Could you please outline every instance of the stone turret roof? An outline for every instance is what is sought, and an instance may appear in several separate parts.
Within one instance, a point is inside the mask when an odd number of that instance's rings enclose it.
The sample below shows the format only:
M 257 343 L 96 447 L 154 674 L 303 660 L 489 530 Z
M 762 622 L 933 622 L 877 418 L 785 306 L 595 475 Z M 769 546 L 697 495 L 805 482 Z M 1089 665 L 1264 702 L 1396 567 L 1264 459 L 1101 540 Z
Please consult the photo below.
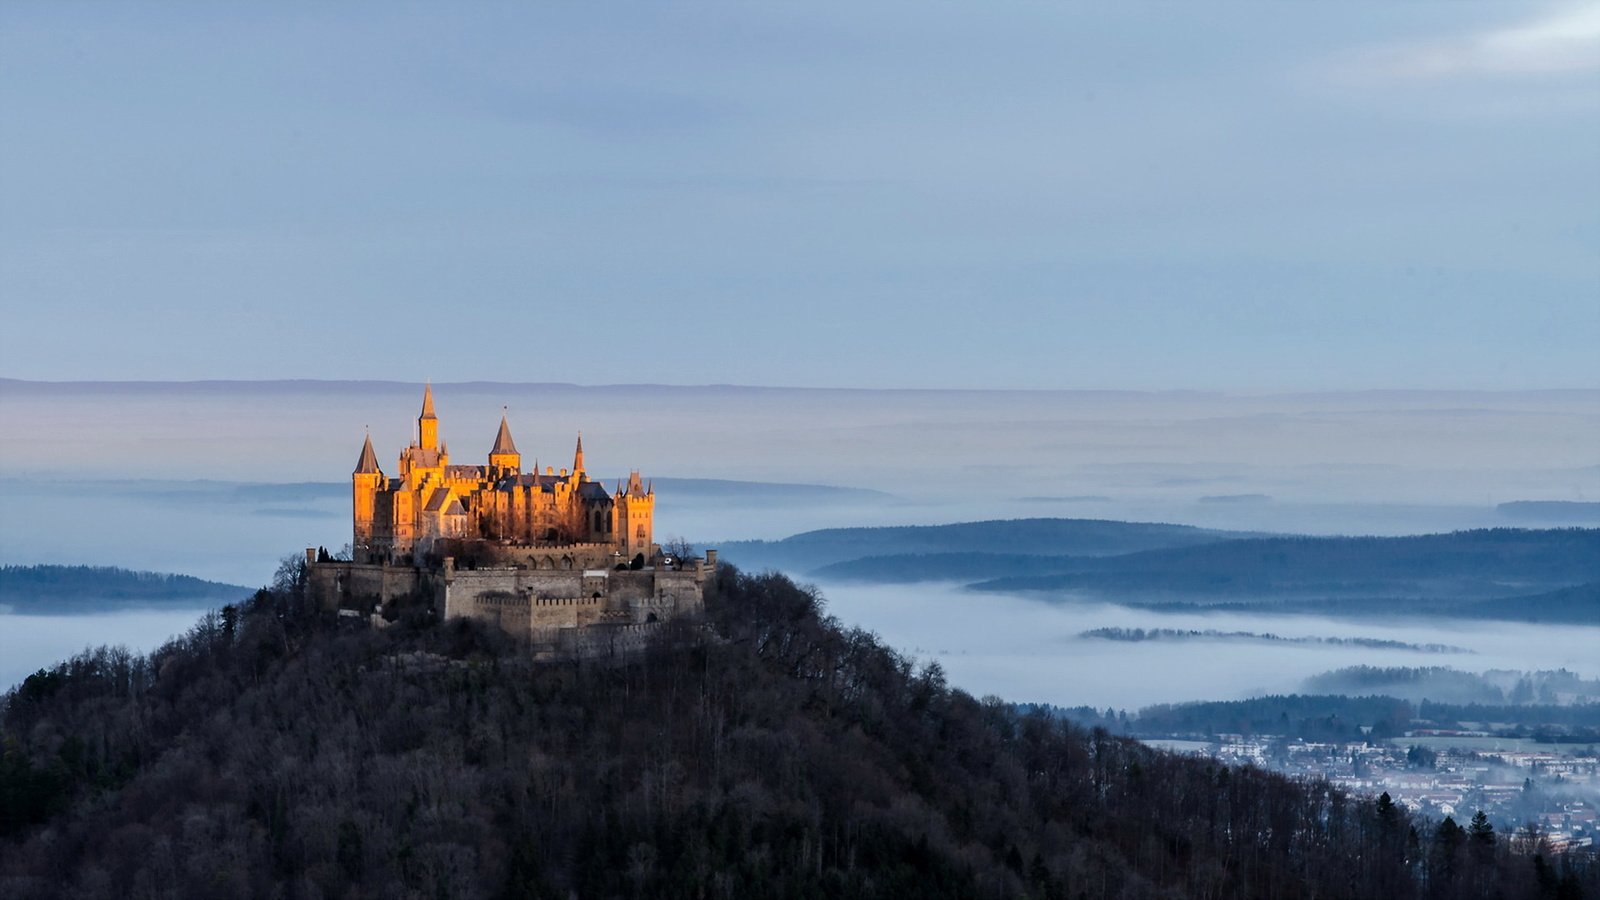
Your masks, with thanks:
M 370 434 L 365 439 L 363 448 L 355 470 L 355 474 L 380 474 L 380 469 L 370 439 Z
M 491 450 L 491 455 L 508 454 L 518 454 L 509 430 L 507 419 L 503 415 L 495 442 Z
M 433 396 L 431 390 L 431 382 L 425 386 L 425 391 L 421 415 L 420 417 L 424 419 L 437 419 L 434 409 Z

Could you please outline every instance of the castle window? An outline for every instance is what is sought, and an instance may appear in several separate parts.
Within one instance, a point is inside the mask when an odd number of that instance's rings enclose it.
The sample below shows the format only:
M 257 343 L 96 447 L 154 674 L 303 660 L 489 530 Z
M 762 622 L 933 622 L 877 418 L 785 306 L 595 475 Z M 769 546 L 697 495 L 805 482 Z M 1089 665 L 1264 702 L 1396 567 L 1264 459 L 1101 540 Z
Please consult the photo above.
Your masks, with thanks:
M 640 524 L 636 530 L 636 541 L 641 543 L 646 540 L 646 530 L 644 525 Z

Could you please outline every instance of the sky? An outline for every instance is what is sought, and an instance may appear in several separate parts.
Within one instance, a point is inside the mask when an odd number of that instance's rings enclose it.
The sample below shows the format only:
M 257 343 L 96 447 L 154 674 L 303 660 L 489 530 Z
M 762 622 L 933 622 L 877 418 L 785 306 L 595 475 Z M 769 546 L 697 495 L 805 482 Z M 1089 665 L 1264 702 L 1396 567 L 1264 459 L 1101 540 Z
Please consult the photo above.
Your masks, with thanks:
M 77 4 L 11 1 L 0 16 L 0 376 L 37 380 L 354 379 L 899 387 L 1293 390 L 1595 387 L 1600 366 L 1600 3 L 1200 3 Z

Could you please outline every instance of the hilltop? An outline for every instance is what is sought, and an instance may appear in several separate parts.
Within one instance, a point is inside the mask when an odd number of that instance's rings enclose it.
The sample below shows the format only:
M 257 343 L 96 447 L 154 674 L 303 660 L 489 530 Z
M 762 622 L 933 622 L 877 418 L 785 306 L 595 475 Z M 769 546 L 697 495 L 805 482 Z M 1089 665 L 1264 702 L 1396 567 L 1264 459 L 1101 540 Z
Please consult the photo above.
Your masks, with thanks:
M 338 627 L 308 602 L 292 565 L 274 588 L 212 616 L 146 659 L 102 648 L 35 675 L 7 696 L 0 726 L 0 892 L 11 898 L 121 896 L 168 889 L 189 897 L 294 895 L 504 897 L 875 897 L 1158 896 L 1321 897 L 1420 896 L 1419 874 L 1406 862 L 1412 824 L 1400 808 L 1265 773 L 1167 753 L 949 688 L 937 666 L 919 668 L 866 633 L 842 628 L 824 614 L 820 598 L 777 575 L 746 576 L 724 566 L 703 625 L 675 622 L 637 659 L 533 665 L 516 642 L 462 620 L 434 626 L 413 610 L 387 629 Z M 1449 878 L 1535 890 L 1536 865 L 1501 844 L 1488 855 L 1452 860 Z M 1572 886 L 1600 885 L 1600 873 L 1574 859 L 1565 874 Z

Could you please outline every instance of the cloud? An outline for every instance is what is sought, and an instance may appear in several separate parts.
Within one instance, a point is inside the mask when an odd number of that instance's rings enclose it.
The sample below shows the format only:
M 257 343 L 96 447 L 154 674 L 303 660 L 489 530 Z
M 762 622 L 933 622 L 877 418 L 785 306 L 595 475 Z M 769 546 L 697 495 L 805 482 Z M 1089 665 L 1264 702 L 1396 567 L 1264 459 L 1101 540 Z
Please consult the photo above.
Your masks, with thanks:
M 1383 80 L 1433 80 L 1466 77 L 1515 77 L 1560 75 L 1600 72 L 1600 2 L 1590 2 L 1549 12 L 1536 19 L 1480 32 L 1369 49 L 1348 62 L 1347 73 Z

